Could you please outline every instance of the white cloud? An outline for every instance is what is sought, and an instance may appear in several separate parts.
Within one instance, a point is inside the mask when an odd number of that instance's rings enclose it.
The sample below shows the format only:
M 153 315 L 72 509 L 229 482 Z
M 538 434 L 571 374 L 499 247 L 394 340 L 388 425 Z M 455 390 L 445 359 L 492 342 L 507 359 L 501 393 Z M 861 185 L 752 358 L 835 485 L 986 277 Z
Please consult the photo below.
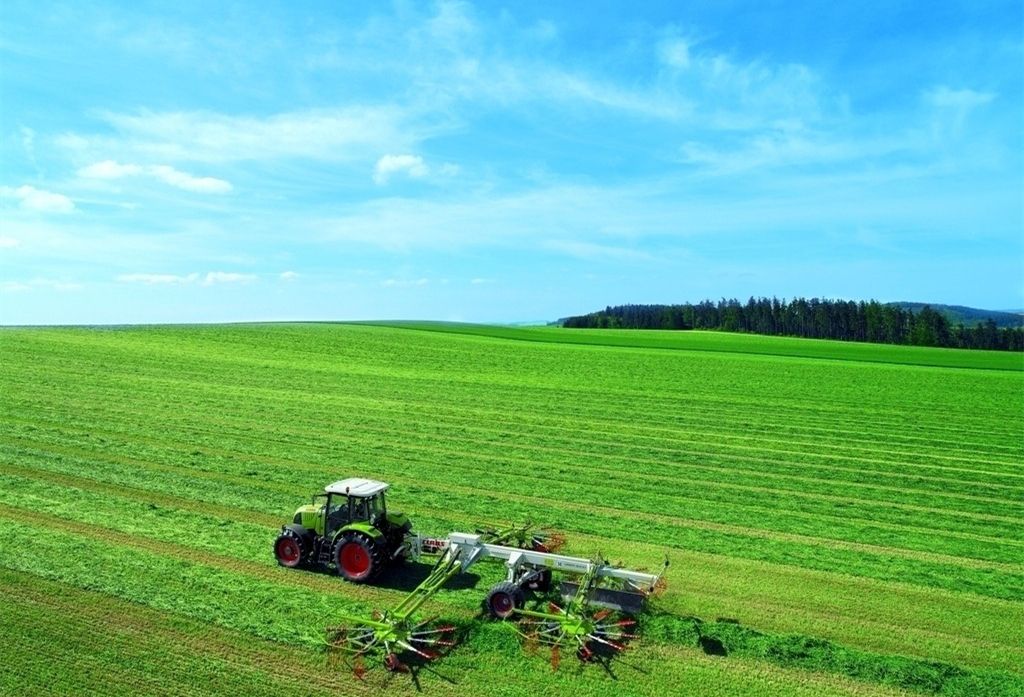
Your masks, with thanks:
M 197 283 L 203 286 L 211 286 L 215 284 L 249 282 L 256 280 L 257 276 L 253 274 L 247 274 L 217 271 L 212 271 L 202 275 L 194 272 L 186 275 L 141 273 L 135 273 L 119 275 L 115 280 L 126 283 L 141 283 L 149 285 L 188 285 Z
M 422 287 L 429 284 L 429 279 L 425 278 L 413 279 L 401 279 L 390 278 L 381 282 L 382 287 L 396 287 L 401 288 L 418 287 Z
M 141 283 L 149 285 L 186 284 L 197 282 L 199 278 L 199 274 L 193 273 L 186 275 L 160 274 L 144 273 L 120 274 L 115 280 L 126 283 Z
M 376 183 L 381 185 L 387 183 L 392 175 L 404 171 L 410 178 L 421 178 L 429 174 L 429 169 L 420 156 L 410 155 L 394 155 L 388 154 L 381 157 L 375 165 L 373 178 Z
M 886 139 L 845 140 L 818 133 L 802 132 L 798 129 L 769 132 L 741 139 L 737 145 L 713 147 L 697 141 L 685 142 L 680 149 L 683 163 L 699 166 L 716 174 L 732 174 L 763 168 L 829 164 L 870 160 L 921 146 L 908 135 L 901 137 L 895 135 Z
M 135 176 L 143 173 L 143 167 L 133 164 L 121 164 L 112 160 L 104 160 L 85 167 L 78 170 L 78 175 L 85 178 L 108 179 L 115 179 L 127 176 Z
M 208 286 L 223 283 L 242 283 L 254 281 L 257 277 L 253 274 L 247 274 L 228 272 L 223 272 L 218 271 L 206 273 L 201 285 Z
M 226 193 L 232 191 L 232 185 L 224 180 L 211 177 L 197 177 L 175 169 L 167 165 L 157 165 L 147 169 L 153 176 L 170 185 L 182 189 L 199 193 Z
M 154 165 L 145 167 L 137 164 L 121 164 L 112 160 L 104 160 L 78 170 L 79 176 L 97 179 L 115 179 L 146 175 L 180 189 L 200 193 L 229 193 L 233 187 L 228 181 L 212 177 L 198 177 L 176 169 L 168 165 Z
M 285 271 L 279 274 L 279 279 L 286 281 L 292 281 L 298 278 L 300 275 L 296 272 L 288 270 L 290 271 Z
M 470 284 L 475 285 L 481 285 L 490 283 L 494 283 L 492 279 L 483 278 L 474 278 L 470 280 Z
M 20 241 L 12 237 L 6 236 L 0 236 L 0 249 L 9 249 L 14 248 L 20 246 Z
M 550 240 L 543 243 L 544 248 L 584 260 L 603 259 L 609 259 L 625 261 L 651 261 L 655 258 L 651 254 L 635 249 L 571 240 Z
M 10 198 L 18 199 L 20 208 L 24 210 L 47 213 L 69 213 L 75 211 L 75 203 L 65 195 L 39 189 L 29 185 L 23 185 L 17 188 L 0 187 L 0 195 Z
M 107 113 L 100 116 L 118 133 L 114 136 L 93 134 L 67 133 L 55 139 L 59 146 L 82 153 L 126 153 L 129 158 L 165 161 L 188 161 L 214 163 L 296 157 L 319 161 L 355 161 L 394 147 L 409 148 L 437 130 L 436 126 L 416 124 L 417 113 L 413 107 L 383 106 L 358 106 L 341 108 L 288 112 L 263 117 L 239 116 L 208 112 L 171 112 Z

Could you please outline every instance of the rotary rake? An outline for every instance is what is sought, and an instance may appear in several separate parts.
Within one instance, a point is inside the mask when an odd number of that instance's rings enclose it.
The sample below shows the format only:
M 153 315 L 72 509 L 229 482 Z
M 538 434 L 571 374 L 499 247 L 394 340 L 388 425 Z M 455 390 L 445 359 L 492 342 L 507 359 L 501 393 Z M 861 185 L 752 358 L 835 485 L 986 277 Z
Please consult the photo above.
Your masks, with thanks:
M 518 620 L 516 629 L 528 646 L 542 644 L 550 647 L 552 668 L 558 669 L 563 651 L 570 650 L 583 662 L 606 661 L 625 650 L 628 643 L 635 638 L 633 615 L 641 611 L 646 597 L 662 586 L 662 575 L 618 568 L 599 558 L 591 560 L 554 553 L 564 539 L 558 534 L 534 531 L 529 525 L 480 531 L 475 534 L 453 533 L 446 538 L 414 538 L 411 548 L 414 556 L 441 555 L 430 574 L 393 609 L 375 613 L 365 618 L 346 617 L 343 624 L 328 629 L 328 643 L 350 665 L 356 677 L 363 678 L 367 671 L 379 665 L 391 672 L 405 672 L 439 658 L 455 644 L 456 627 L 418 616 L 420 608 L 449 581 L 483 558 L 504 561 L 507 571 L 506 580 L 492 587 L 483 602 L 484 612 L 497 620 Z M 560 584 L 561 605 L 551 599 L 553 570 L 570 576 Z M 527 594 L 534 596 L 540 609 L 526 607 Z
M 547 611 L 520 609 L 515 613 L 521 617 L 517 630 L 529 646 L 543 644 L 550 647 L 552 668 L 558 670 L 562 651 L 567 649 L 572 650 L 580 661 L 587 662 L 607 660 L 626 650 L 627 644 L 638 636 L 633 632 L 637 620 L 615 609 L 616 604 L 596 599 L 604 589 L 600 588 L 599 564 L 595 564 L 583 577 L 569 601 L 561 606 L 553 602 L 547 602 Z M 604 606 L 594 612 L 593 606 Z

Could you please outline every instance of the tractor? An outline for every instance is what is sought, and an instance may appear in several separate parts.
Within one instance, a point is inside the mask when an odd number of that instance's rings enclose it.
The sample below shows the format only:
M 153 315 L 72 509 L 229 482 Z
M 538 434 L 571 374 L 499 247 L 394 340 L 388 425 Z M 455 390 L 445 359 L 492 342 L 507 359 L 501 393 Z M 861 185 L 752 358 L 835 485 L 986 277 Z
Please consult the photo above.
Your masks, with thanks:
M 364 583 L 372 580 L 388 566 L 408 556 L 410 548 L 407 538 L 412 526 L 409 518 L 401 513 L 386 511 L 385 492 L 389 487 L 387 483 L 361 478 L 348 478 L 329 484 L 324 491 L 313 496 L 311 503 L 298 508 L 291 523 L 283 526 L 273 548 L 278 563 L 287 568 L 310 567 L 334 568 L 339 575 L 351 582 Z

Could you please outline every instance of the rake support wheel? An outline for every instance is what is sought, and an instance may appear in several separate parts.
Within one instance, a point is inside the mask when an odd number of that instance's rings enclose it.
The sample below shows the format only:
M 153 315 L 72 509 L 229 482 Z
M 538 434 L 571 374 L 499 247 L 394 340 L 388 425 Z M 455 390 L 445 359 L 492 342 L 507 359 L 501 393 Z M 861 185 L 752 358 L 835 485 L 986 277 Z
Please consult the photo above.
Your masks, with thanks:
M 483 602 L 483 609 L 491 618 L 504 620 L 511 617 L 515 612 L 523 607 L 525 603 L 525 595 L 522 589 L 514 583 L 508 582 L 501 582 L 491 588 Z

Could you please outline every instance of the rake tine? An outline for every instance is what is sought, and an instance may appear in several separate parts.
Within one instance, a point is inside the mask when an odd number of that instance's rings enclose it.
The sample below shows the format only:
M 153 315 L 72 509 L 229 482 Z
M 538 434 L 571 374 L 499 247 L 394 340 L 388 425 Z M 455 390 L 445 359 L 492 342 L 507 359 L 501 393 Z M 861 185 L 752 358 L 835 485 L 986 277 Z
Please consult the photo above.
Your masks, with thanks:
M 591 634 L 587 636 L 596 641 L 609 646 L 616 650 L 623 653 L 626 649 L 624 645 L 615 643 L 595 634 Z

